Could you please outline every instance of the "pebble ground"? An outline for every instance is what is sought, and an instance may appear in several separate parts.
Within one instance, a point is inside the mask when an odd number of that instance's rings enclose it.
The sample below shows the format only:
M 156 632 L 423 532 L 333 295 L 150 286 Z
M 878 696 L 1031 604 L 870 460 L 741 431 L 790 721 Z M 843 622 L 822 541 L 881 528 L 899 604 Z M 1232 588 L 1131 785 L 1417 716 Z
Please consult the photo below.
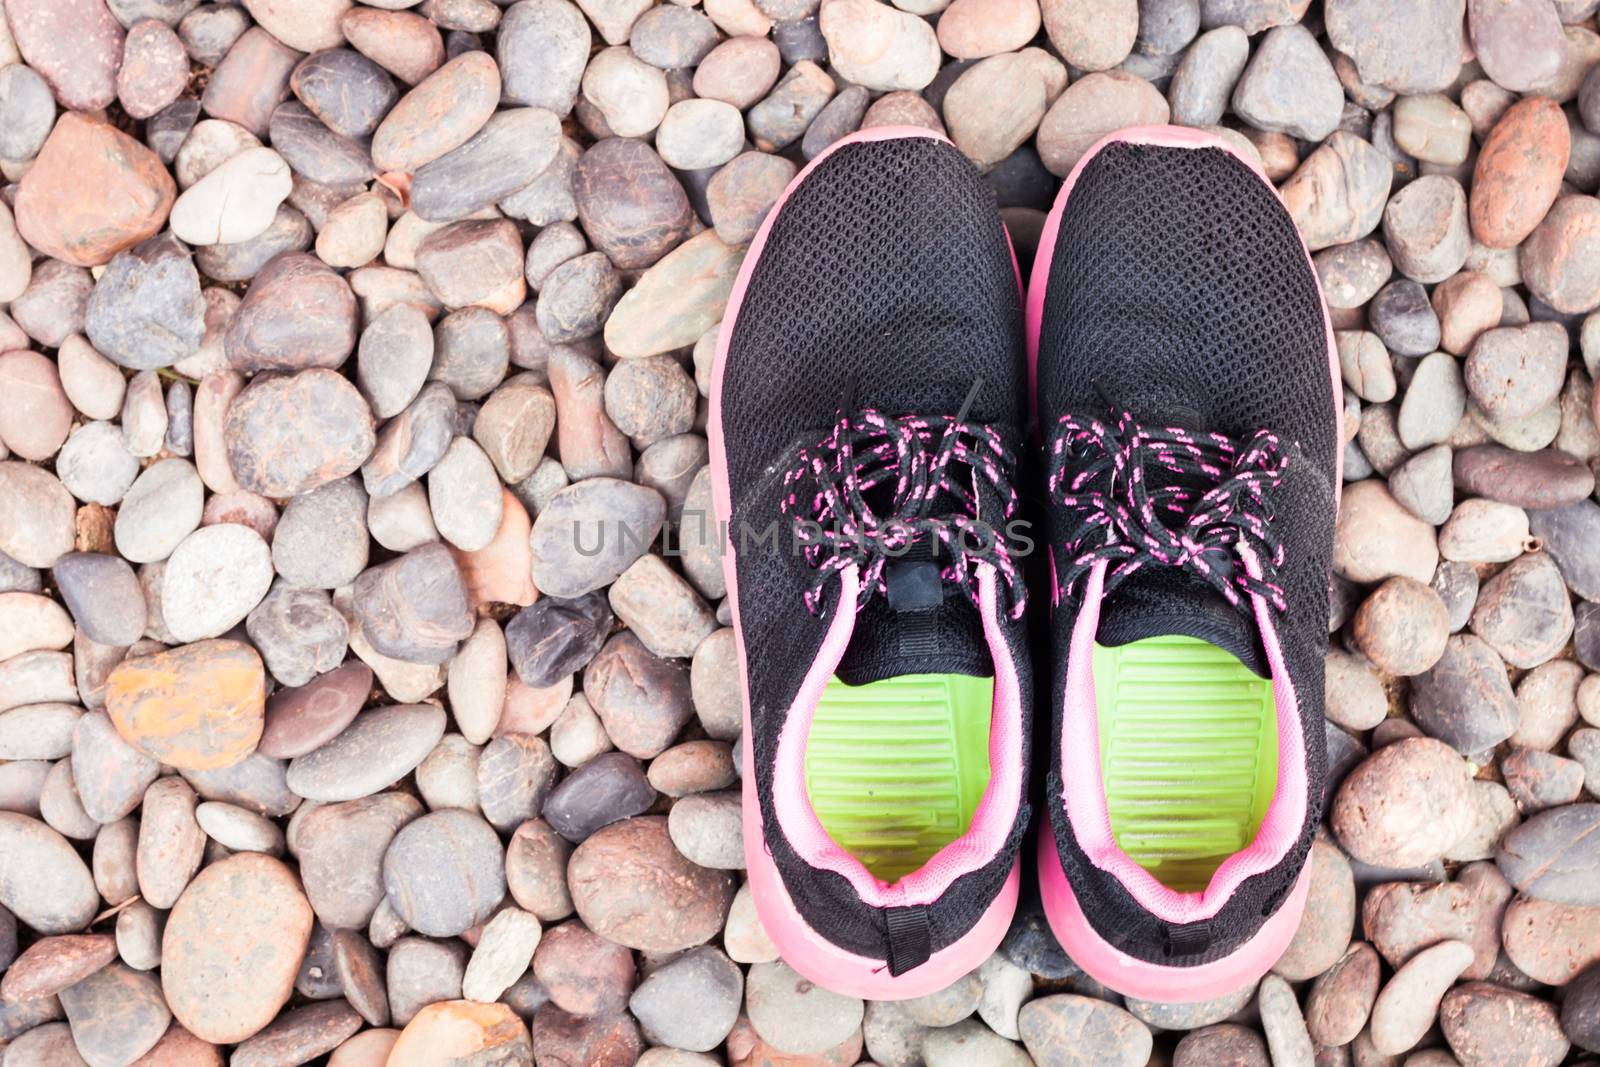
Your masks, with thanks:
M 1600 409 L 1600 73 L 1595 0 L 727 0 L 657 4 L 650 0 L 6 0 L 0 24 L 0 963 L 0 1061 L 7 1067 L 535 1064 L 545 1067 L 1009 1067 L 1022 1064 L 1193 1067 L 1554 1067 L 1600 1049 Z M 907 1004 L 864 1003 L 810 986 L 777 960 L 741 884 L 736 663 L 720 571 L 693 518 L 709 510 L 703 401 L 713 342 L 744 247 L 796 169 L 848 131 L 892 123 L 940 129 L 984 172 L 1025 255 L 1062 174 L 1106 131 L 1165 121 L 1215 130 L 1263 165 L 1315 254 L 1337 328 L 1347 442 L 1327 677 L 1328 823 L 1314 850 L 1312 900 L 1293 946 L 1260 984 L 1190 1007 L 1123 1000 L 1078 972 L 1027 905 L 998 954 L 950 988 Z M 622 522 L 646 536 L 586 554 L 573 535 Z

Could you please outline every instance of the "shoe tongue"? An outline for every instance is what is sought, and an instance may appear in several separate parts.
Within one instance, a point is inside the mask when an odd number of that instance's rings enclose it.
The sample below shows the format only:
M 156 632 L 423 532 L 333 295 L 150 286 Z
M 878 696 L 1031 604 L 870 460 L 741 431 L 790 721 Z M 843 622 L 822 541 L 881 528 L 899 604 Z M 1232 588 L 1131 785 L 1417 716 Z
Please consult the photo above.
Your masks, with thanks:
M 1125 580 L 1102 601 L 1096 643 L 1112 648 L 1156 636 L 1181 635 L 1203 640 L 1232 654 L 1257 675 L 1270 679 L 1271 672 L 1254 618 L 1235 606 L 1203 581 L 1180 570 L 1145 568 Z
M 913 674 L 951 673 L 978 676 L 993 675 L 993 666 L 979 612 L 963 591 L 940 581 L 939 566 L 921 546 L 916 546 L 903 559 L 890 565 L 887 574 L 888 596 L 874 595 L 857 615 L 855 628 L 835 674 L 849 686 Z

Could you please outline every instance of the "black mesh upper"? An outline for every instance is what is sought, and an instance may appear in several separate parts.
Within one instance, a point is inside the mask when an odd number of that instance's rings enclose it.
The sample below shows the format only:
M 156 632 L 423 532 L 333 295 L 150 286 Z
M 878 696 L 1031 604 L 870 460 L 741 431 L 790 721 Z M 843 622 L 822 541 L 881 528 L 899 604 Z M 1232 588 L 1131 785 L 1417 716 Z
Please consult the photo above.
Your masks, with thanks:
M 814 573 L 789 545 L 789 519 L 779 512 L 783 477 L 800 447 L 817 444 L 846 400 L 890 414 L 954 415 L 976 380 L 982 383 L 968 417 L 995 425 L 1012 450 L 1020 449 L 1020 423 L 1026 397 L 1020 299 L 1011 255 L 990 188 L 956 149 L 943 142 L 921 137 L 848 144 L 824 160 L 797 188 L 775 218 L 732 329 L 719 404 L 730 484 L 732 532 L 751 707 L 753 753 L 768 847 L 797 910 L 817 932 L 850 952 L 887 959 L 884 912 L 864 905 L 844 877 L 805 865 L 778 831 L 770 791 L 773 759 L 784 716 L 815 656 L 832 615 L 813 617 L 801 601 Z M 989 674 L 976 612 L 958 591 L 949 591 L 940 619 L 942 655 L 923 662 L 893 656 L 875 639 L 882 608 L 874 603 L 863 611 L 844 667 L 852 682 L 919 670 Z M 987 867 L 959 878 L 929 913 L 934 952 L 964 935 L 992 902 L 1015 859 L 1028 811 L 1024 803 L 1006 848 Z M 1025 732 L 1031 719 L 1031 683 L 1023 624 L 1004 624 L 1021 683 Z M 759 532 L 778 530 L 776 542 L 758 542 Z
M 1143 422 L 1219 432 L 1242 441 L 1263 427 L 1277 432 L 1290 462 L 1283 483 L 1270 493 L 1275 534 L 1285 542 L 1288 562 L 1278 573 L 1289 607 L 1277 624 L 1306 735 L 1311 793 L 1303 832 L 1287 857 L 1274 869 L 1246 880 L 1209 926 L 1209 946 L 1185 955 L 1172 949 L 1169 929 L 1135 902 L 1118 880 L 1091 865 L 1079 848 L 1064 810 L 1059 752 L 1066 660 L 1077 604 L 1070 600 L 1052 613 L 1052 756 L 1046 798 L 1064 867 L 1088 921 L 1106 941 L 1137 959 L 1177 966 L 1199 965 L 1229 954 L 1254 935 L 1287 894 L 1303 867 L 1322 808 L 1324 776 L 1323 681 L 1338 428 L 1326 348 L 1324 307 L 1292 222 L 1269 185 L 1224 151 L 1115 143 L 1100 151 L 1081 172 L 1067 202 L 1051 261 L 1039 347 L 1040 419 L 1045 433 L 1063 411 L 1103 415 L 1112 405 L 1132 411 Z M 1260 669 L 1251 621 L 1186 576 L 1158 572 L 1130 579 L 1102 604 L 1101 644 L 1119 644 L 1160 633 L 1183 632 L 1213 640 Z M 1047 525 L 1053 545 L 1075 526 L 1077 517 L 1047 503 Z

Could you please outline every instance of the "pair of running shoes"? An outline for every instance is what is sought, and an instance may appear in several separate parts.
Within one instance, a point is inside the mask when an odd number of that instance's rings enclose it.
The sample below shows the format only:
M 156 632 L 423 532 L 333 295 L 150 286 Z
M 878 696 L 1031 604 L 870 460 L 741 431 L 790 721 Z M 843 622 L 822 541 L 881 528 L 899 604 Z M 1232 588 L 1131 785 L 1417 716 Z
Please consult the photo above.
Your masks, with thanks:
M 1026 291 L 990 186 L 951 144 L 926 129 L 874 128 L 835 144 L 798 174 L 759 230 L 735 283 L 716 352 L 709 427 L 715 502 L 742 669 L 744 846 L 756 911 L 783 958 L 803 976 L 831 990 L 882 1000 L 924 995 L 959 979 L 996 951 L 1018 908 L 1024 834 L 1037 807 L 1038 886 L 1049 925 L 1076 965 L 1110 988 L 1145 1000 L 1192 1001 L 1228 993 L 1266 973 L 1293 937 L 1307 898 L 1309 851 L 1322 809 L 1325 764 L 1322 704 L 1333 527 L 1341 479 L 1341 391 L 1328 314 L 1306 249 L 1268 180 L 1229 142 L 1200 130 L 1153 126 L 1116 132 L 1083 155 L 1047 216 Z

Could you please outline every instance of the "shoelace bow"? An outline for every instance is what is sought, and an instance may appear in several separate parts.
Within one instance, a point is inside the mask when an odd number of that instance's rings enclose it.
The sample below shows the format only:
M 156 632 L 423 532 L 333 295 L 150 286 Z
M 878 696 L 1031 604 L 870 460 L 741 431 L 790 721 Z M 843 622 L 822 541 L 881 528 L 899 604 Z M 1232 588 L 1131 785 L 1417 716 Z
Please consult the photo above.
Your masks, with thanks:
M 873 409 L 841 408 L 828 435 L 815 446 L 801 449 L 795 467 L 785 473 L 782 511 L 794 518 L 796 542 L 817 574 L 804 599 L 810 613 L 821 616 L 828 581 L 850 564 L 858 565 L 862 591 L 857 610 L 875 593 L 887 595 L 886 568 L 916 544 L 932 544 L 940 551 L 942 580 L 962 587 L 975 604 L 978 599 L 976 564 L 992 563 L 1006 590 L 1012 619 L 1022 616 L 1026 595 L 1021 574 L 1006 545 L 1003 527 L 1017 510 L 1018 498 L 1012 484 L 1016 461 L 993 426 L 966 419 L 980 386 L 976 382 L 957 416 L 891 416 Z M 980 520 L 977 484 L 980 478 L 1004 500 L 1000 524 Z M 887 507 L 874 508 L 866 495 L 884 487 L 893 487 Z
M 1281 613 L 1286 607 L 1282 588 L 1273 580 L 1284 559 L 1284 547 L 1271 531 L 1272 510 L 1265 494 L 1280 484 L 1286 464 L 1277 435 L 1263 429 L 1241 444 L 1219 434 L 1140 426 L 1128 412 L 1120 411 L 1109 421 L 1069 414 L 1061 418 L 1049 444 L 1048 491 L 1082 520 L 1066 543 L 1073 555 L 1059 579 L 1059 589 L 1067 591 L 1100 561 L 1109 563 L 1103 591 L 1108 592 L 1148 563 L 1184 568 L 1200 576 L 1234 607 L 1245 607 L 1242 594 L 1259 594 Z M 1241 563 L 1241 548 L 1255 555 L 1262 576 L 1251 576 Z

